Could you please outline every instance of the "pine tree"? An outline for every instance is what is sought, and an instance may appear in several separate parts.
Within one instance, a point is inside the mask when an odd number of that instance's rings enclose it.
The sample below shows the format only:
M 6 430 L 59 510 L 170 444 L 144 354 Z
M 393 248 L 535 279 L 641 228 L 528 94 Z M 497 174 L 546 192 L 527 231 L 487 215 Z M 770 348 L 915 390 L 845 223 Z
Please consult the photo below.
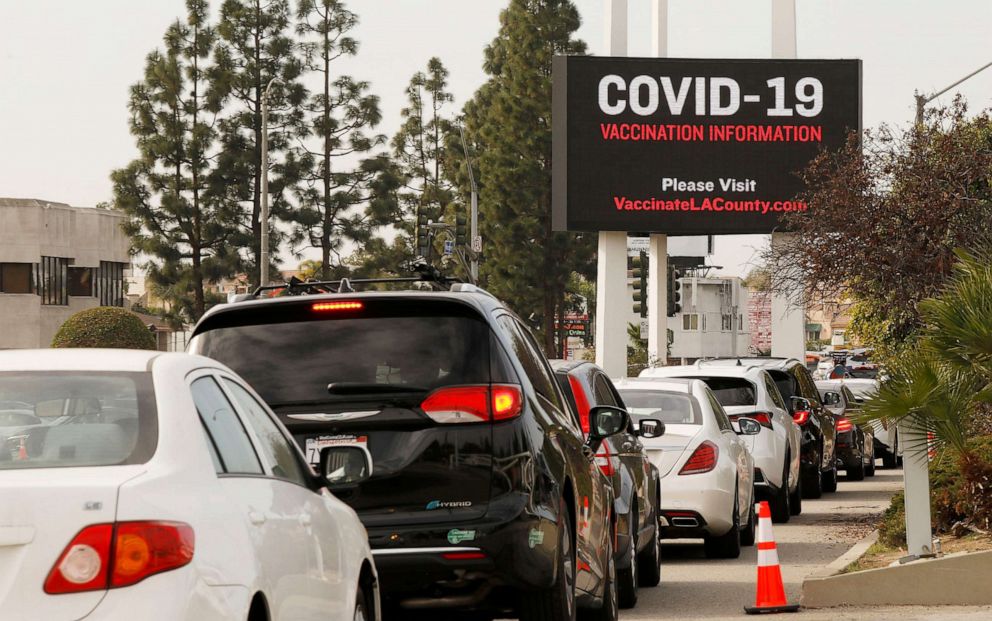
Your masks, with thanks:
M 270 227 L 270 248 L 278 249 L 281 237 L 274 221 L 285 218 L 290 207 L 286 190 L 295 187 L 300 177 L 300 164 L 292 147 L 305 131 L 302 106 L 308 95 L 300 80 L 304 65 L 295 50 L 291 27 L 292 14 L 288 0 L 226 0 L 222 3 L 217 31 L 221 39 L 217 51 L 217 69 L 212 76 L 216 87 L 231 90 L 231 104 L 220 126 L 223 149 L 218 161 L 218 174 L 213 178 L 212 189 L 229 200 L 241 204 L 242 246 L 250 247 L 250 257 L 244 257 L 252 284 L 258 282 L 258 260 L 261 242 L 261 171 L 262 99 L 267 85 L 272 84 L 269 97 Z
M 308 99 L 305 106 L 308 138 L 300 158 L 303 181 L 296 189 L 297 206 L 288 213 L 293 222 L 293 243 L 302 243 L 321 250 L 321 277 L 327 280 L 342 264 L 340 252 L 347 242 L 362 245 L 370 240 L 376 228 L 395 219 L 395 192 L 399 183 L 389 158 L 373 152 L 386 142 L 385 135 L 371 133 L 381 120 L 378 97 L 370 93 L 368 82 L 355 80 L 349 76 L 336 74 L 336 60 L 357 54 L 358 44 L 348 33 L 357 25 L 358 17 L 339 0 L 300 0 L 297 11 L 297 31 L 306 68 L 319 76 L 322 88 Z
M 506 301 L 523 317 L 533 317 L 540 329 L 546 353 L 553 355 L 556 351 L 555 318 L 564 315 L 566 289 L 574 271 L 591 276 L 594 236 L 552 232 L 551 223 L 551 95 L 552 59 L 557 54 L 584 54 L 586 45 L 572 37 L 580 24 L 578 11 L 570 0 L 512 0 L 500 15 L 500 32 L 485 51 L 484 69 L 490 77 L 465 107 L 467 131 L 476 148 L 480 187 L 480 231 L 484 241 L 484 257 L 480 267 L 485 287 Z
M 131 114 L 130 129 L 141 155 L 129 165 L 112 173 L 115 206 L 128 216 L 125 227 L 137 252 L 150 257 L 145 266 L 149 283 L 172 307 L 170 314 L 178 322 L 193 322 L 202 315 L 208 302 L 206 283 L 230 274 L 236 262 L 229 249 L 234 232 L 233 215 L 227 204 L 208 191 L 216 133 L 214 123 L 225 101 L 225 90 L 208 85 L 208 73 L 214 69 L 211 59 L 217 37 L 207 22 L 207 0 L 187 0 L 188 15 L 185 23 L 178 20 L 166 30 L 164 50 L 155 50 L 147 56 L 144 79 L 131 87 L 128 107 Z

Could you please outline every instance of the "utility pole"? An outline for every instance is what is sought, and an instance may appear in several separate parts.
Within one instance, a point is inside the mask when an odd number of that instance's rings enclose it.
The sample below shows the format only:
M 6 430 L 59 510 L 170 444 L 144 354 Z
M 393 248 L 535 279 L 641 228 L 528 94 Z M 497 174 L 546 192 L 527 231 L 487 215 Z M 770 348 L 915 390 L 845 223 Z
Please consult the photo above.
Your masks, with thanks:
M 470 179 L 471 191 L 470 240 L 470 276 L 474 283 L 478 283 L 478 269 L 479 265 L 478 256 L 481 251 L 481 245 L 478 234 L 478 191 L 476 182 L 474 176 L 473 168 L 464 134 L 464 129 L 461 125 L 459 128 L 462 145 Z
M 268 165 L 268 99 L 271 87 L 279 78 L 274 78 L 269 81 L 262 95 L 261 109 L 262 119 L 261 152 L 261 206 L 260 223 L 261 231 L 259 265 L 260 274 L 259 285 L 264 286 L 269 283 L 268 275 L 269 261 L 269 228 Z

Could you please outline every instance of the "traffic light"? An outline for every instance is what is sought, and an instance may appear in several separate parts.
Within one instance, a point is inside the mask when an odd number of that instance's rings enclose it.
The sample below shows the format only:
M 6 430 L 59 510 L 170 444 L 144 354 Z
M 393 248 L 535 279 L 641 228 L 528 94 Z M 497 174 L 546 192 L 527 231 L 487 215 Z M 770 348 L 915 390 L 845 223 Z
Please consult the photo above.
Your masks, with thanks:
M 643 317 L 647 317 L 647 298 L 648 262 L 647 253 L 642 251 L 638 256 L 632 257 L 628 257 L 629 276 L 632 280 L 631 284 L 633 289 L 633 311 Z
M 428 258 L 429 246 L 429 220 L 426 214 L 418 211 L 416 232 L 417 254 L 421 257 Z
M 680 279 L 681 275 L 680 271 L 673 266 L 669 266 L 668 274 L 669 278 L 667 290 L 667 317 L 673 317 L 681 311 L 681 298 L 679 277 Z
M 455 245 L 464 247 L 468 245 L 467 222 L 467 218 L 463 215 L 456 215 L 455 236 Z

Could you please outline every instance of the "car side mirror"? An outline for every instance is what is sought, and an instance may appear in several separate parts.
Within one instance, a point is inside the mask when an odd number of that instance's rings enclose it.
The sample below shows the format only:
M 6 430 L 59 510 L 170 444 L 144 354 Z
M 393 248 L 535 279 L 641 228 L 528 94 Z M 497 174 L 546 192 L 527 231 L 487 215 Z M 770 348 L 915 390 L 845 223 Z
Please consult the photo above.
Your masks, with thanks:
M 733 430 L 739 435 L 756 435 L 760 433 L 761 429 L 760 423 L 755 419 L 747 417 L 740 417 L 735 422 L 737 427 Z
M 371 458 L 366 449 L 356 446 L 330 446 L 322 449 L 320 453 L 319 472 L 329 488 L 344 488 L 357 485 L 370 477 L 372 471 Z
M 839 393 L 835 392 L 825 392 L 823 396 L 823 404 L 829 406 L 834 405 L 838 405 L 841 401 L 841 397 Z
M 812 406 L 811 402 L 807 399 L 802 397 L 794 396 L 791 399 L 791 403 L 793 412 L 798 411 L 807 411 L 812 410 Z
M 664 435 L 666 430 L 665 424 L 662 420 L 648 418 L 650 419 L 643 419 L 639 422 L 638 435 L 641 437 L 649 439 L 660 437 Z
M 625 410 L 612 406 L 596 406 L 591 408 L 589 413 L 590 427 L 589 437 L 590 444 L 597 445 L 605 438 L 615 435 L 628 428 L 629 422 L 629 415 Z

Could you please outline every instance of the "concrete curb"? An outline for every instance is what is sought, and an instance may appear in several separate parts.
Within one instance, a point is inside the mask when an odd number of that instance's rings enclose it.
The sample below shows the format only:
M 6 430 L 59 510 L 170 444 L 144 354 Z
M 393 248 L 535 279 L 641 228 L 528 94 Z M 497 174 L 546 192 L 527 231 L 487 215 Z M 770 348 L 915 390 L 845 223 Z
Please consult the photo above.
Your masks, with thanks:
M 805 579 L 802 586 L 801 604 L 807 608 L 824 608 L 841 606 L 942 605 L 992 605 L 992 551 L 954 554 L 935 559 L 921 560 L 905 564 L 844 574 L 831 575 L 827 570 L 836 567 L 837 571 L 859 557 L 853 553 L 866 542 L 867 538 L 829 566 Z
M 879 534 L 878 530 L 874 530 L 856 543 L 845 553 L 826 566 L 809 575 L 806 579 L 825 578 L 839 574 L 843 569 L 860 558 L 878 540 Z

